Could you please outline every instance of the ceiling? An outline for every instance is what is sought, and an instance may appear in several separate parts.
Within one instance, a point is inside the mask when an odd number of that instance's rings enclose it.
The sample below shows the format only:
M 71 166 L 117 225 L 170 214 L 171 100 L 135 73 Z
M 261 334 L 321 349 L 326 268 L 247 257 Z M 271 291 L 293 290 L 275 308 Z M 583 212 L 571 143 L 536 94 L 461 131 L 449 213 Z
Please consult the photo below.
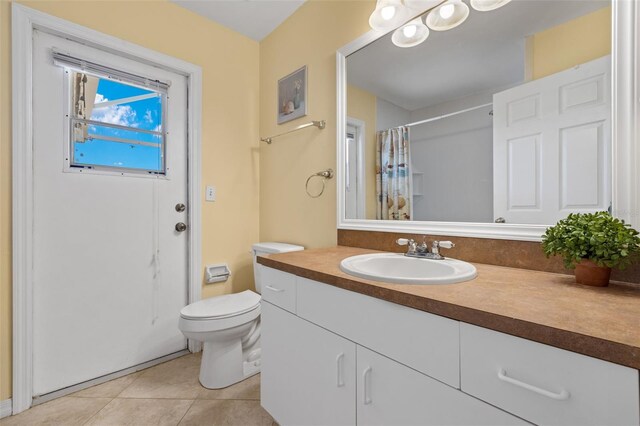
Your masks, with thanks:
M 255 40 L 260 41 L 297 10 L 303 4 L 305 0 L 171 0 L 172 2 Z
M 472 10 L 467 20 L 459 27 L 443 32 L 432 31 L 425 42 L 413 48 L 399 48 L 391 43 L 391 33 L 347 57 L 347 82 L 410 111 L 498 88 L 505 88 L 522 82 L 524 77 L 525 37 L 609 5 L 610 1 L 588 0 L 558 1 L 554 0 L 515 0 L 505 6 L 492 12 L 479 12 Z

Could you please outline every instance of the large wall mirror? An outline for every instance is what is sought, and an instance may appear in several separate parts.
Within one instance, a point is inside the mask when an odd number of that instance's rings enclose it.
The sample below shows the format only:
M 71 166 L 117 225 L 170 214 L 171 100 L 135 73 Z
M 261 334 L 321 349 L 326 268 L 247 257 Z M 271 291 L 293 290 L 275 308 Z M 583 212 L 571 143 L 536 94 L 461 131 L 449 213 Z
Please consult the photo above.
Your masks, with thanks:
M 616 103 L 620 73 L 611 63 L 621 39 L 614 15 L 621 13 L 611 0 L 583 0 L 561 1 L 515 0 L 489 13 L 472 10 L 464 23 L 447 31 L 431 31 L 425 41 L 411 48 L 399 47 L 392 42 L 393 31 L 383 36 L 372 32 L 338 52 L 339 102 L 338 158 L 340 162 L 339 195 L 339 227 L 346 228 L 409 231 L 537 240 L 545 228 L 572 212 L 610 211 L 614 213 L 635 201 L 635 196 L 622 194 L 617 186 L 633 177 L 620 168 L 615 158 L 626 143 L 615 138 L 622 121 Z

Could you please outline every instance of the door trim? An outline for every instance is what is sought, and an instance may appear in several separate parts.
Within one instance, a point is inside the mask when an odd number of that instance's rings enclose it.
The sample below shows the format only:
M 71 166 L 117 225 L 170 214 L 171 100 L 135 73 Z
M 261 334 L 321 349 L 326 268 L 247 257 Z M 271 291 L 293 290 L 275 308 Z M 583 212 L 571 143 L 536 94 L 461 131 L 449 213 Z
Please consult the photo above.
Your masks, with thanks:
M 352 125 L 358 129 L 358 138 L 356 142 L 358 147 L 356 171 L 357 177 L 357 196 L 356 200 L 357 208 L 356 207 L 358 220 L 366 218 L 365 191 L 365 170 L 364 170 L 366 151 L 365 140 L 366 124 L 363 120 L 347 116 L 347 125 Z
M 173 57 L 134 44 L 32 9 L 14 2 L 12 6 L 12 203 L 13 313 L 13 415 L 17 414 L 31 407 L 33 391 L 33 214 L 32 76 L 33 64 L 32 58 L 33 48 L 32 33 L 35 29 L 75 41 L 99 49 L 183 75 L 188 79 L 187 90 L 188 113 L 187 120 L 189 223 L 188 301 L 191 303 L 201 299 L 201 156 L 201 105 L 202 71 L 200 67 Z M 189 340 L 189 350 L 193 352 L 200 350 L 198 343 Z

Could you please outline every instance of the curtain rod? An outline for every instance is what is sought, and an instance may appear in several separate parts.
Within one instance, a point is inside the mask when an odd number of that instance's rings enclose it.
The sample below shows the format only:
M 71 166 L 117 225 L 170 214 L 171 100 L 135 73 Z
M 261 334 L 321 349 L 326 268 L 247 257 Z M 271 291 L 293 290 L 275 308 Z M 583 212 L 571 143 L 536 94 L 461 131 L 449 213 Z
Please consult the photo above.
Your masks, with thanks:
M 304 124 L 290 130 L 273 136 L 262 138 L 260 140 L 267 143 L 271 145 L 272 139 L 291 133 L 312 126 L 320 128 L 318 129 L 323 129 L 327 126 L 325 120 L 321 120 L 319 121 L 313 121 L 309 123 Z
M 407 124 L 405 124 L 406 127 L 410 127 L 431 122 L 439 120 L 460 114 L 472 111 L 478 109 L 493 105 L 493 103 L 488 103 L 481 105 L 477 106 L 450 113 L 419 121 Z

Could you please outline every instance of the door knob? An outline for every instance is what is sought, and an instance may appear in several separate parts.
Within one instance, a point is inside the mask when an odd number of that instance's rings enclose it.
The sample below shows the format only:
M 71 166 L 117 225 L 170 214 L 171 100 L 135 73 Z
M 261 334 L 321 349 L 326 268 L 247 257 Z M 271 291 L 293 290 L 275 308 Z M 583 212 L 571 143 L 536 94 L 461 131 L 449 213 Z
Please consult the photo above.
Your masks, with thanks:
M 183 232 L 187 229 L 187 225 L 186 224 L 182 222 L 178 222 L 175 226 L 175 230 L 179 232 Z
M 179 204 L 176 204 L 175 209 L 177 212 L 184 212 L 186 208 L 185 204 L 181 203 L 177 203 Z
M 495 223 L 506 223 L 506 221 L 503 217 L 499 217 L 495 219 Z

